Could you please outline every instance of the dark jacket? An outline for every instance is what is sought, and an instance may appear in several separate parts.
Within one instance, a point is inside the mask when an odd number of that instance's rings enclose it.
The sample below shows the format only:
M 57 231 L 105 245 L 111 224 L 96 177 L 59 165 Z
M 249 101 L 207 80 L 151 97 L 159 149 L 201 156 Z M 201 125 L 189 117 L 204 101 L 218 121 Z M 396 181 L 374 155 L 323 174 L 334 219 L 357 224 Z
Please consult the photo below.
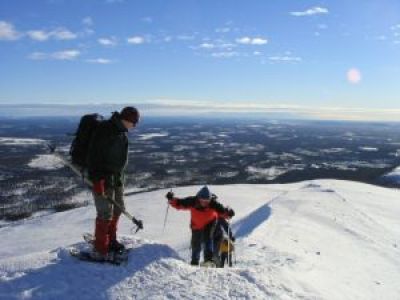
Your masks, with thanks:
M 214 230 L 213 235 L 213 236 L 216 241 L 221 241 L 224 237 L 228 237 L 228 232 L 229 234 L 229 240 L 230 238 L 233 242 L 235 240 L 235 236 L 234 238 L 233 233 L 229 223 L 224 217 L 219 217 Z
M 194 230 L 199 230 L 204 229 L 206 225 L 210 224 L 211 222 L 215 222 L 220 214 L 226 214 L 228 211 L 228 209 L 214 199 L 210 200 L 209 206 L 203 207 L 200 205 L 198 197 L 194 196 L 181 199 L 176 198 L 169 202 L 174 208 L 182 210 L 190 210 L 191 214 L 191 228 Z
M 106 179 L 106 185 L 119 186 L 123 184 L 123 174 L 128 161 L 128 145 L 127 130 L 121 121 L 119 113 L 115 112 L 110 119 L 101 123 L 95 131 L 91 140 L 88 153 L 88 168 L 89 176 L 92 181 L 97 181 L 101 179 Z

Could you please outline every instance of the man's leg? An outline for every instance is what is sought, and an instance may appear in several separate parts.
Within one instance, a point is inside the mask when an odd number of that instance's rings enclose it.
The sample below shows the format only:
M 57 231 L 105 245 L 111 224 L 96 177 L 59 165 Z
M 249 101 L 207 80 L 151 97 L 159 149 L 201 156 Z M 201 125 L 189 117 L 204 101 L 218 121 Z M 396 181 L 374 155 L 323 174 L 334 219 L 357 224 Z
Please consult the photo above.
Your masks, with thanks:
M 125 210 L 124 197 L 123 195 L 124 191 L 123 185 L 119 187 L 116 187 L 114 191 L 115 195 L 114 199 L 116 203 L 121 207 L 114 205 L 113 214 L 110 224 L 109 228 L 110 248 L 111 250 L 116 251 L 120 251 L 124 249 L 124 248 L 123 244 L 119 243 L 117 240 L 117 236 L 118 224 L 120 216 L 122 212 L 121 208 Z
M 202 236 L 202 230 L 192 230 L 192 237 L 191 242 L 192 252 L 192 256 L 191 265 L 198 265 L 199 263 L 201 250 Z
M 209 224 L 208 224 L 203 231 L 203 237 L 202 237 L 204 245 L 204 261 L 212 261 L 213 259 L 213 251 L 214 247 L 213 242 L 213 238 L 211 235 L 211 233 L 214 227 L 214 222 L 213 222 Z
M 104 196 L 98 195 L 94 195 L 94 198 L 97 214 L 95 230 L 95 240 L 94 244 L 95 250 L 99 253 L 104 256 L 108 253 L 109 249 L 109 229 L 112 217 L 113 211 L 113 206 Z M 114 193 L 112 189 L 106 189 L 106 197 L 113 197 Z

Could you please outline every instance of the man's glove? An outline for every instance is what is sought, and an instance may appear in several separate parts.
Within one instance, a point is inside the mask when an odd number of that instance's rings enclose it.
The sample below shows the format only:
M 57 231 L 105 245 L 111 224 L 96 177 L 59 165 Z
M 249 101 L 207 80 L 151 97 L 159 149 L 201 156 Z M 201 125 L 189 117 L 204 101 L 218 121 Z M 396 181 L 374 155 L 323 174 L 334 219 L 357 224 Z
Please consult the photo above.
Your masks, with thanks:
M 105 195 L 105 179 L 100 179 L 100 180 L 93 183 L 93 191 L 95 195 Z
M 167 201 L 171 201 L 174 197 L 174 193 L 171 191 L 170 191 L 166 194 L 166 198 L 169 200 Z
M 216 201 L 218 197 L 214 194 L 211 195 L 211 200 Z
M 227 208 L 226 213 L 228 217 L 232 218 L 235 214 L 234 210 L 230 208 Z

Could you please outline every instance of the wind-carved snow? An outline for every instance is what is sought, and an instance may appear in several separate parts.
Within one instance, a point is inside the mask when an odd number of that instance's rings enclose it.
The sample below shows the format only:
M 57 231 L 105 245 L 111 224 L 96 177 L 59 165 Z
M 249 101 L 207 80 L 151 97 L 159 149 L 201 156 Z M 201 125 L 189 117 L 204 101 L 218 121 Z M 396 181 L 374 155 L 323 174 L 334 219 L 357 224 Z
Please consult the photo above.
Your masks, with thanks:
M 398 191 L 354 182 L 327 180 L 318 180 L 284 185 L 241 185 L 209 186 L 221 202 L 234 208 L 236 213 L 232 223 L 233 230 L 237 238 L 234 262 L 234 268 L 216 269 L 205 269 L 188 265 L 190 253 L 189 212 L 169 209 L 165 232 L 163 222 L 166 210 L 165 190 L 138 194 L 126 197 L 127 209 L 138 218 L 144 220 L 145 230 L 133 235 L 131 231 L 132 223 L 126 219 L 121 219 L 119 238 L 131 249 L 127 266 L 115 266 L 81 262 L 69 256 L 68 251 L 70 247 L 86 248 L 90 246 L 82 242 L 81 233 L 93 231 L 95 208 L 91 206 L 51 215 L 0 228 L 0 240 L 5 241 L 0 248 L 0 298 L 11 299 L 253 299 L 397 299 L 400 292 L 400 225 L 398 218 L 400 211 Z M 200 186 L 174 188 L 174 193 L 179 197 L 195 194 Z
M 29 163 L 28 164 L 29 167 L 38 169 L 49 170 L 53 170 L 61 168 L 65 167 L 64 166 L 63 162 L 57 157 L 53 155 L 49 154 L 45 154 L 43 155 L 38 155 Z

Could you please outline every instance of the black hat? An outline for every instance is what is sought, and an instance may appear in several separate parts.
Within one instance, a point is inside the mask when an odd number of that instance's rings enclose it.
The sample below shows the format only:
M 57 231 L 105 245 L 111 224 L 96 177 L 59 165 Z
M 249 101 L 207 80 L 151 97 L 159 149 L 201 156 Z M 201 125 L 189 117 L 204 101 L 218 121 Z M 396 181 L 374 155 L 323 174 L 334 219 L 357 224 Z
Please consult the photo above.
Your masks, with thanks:
M 122 119 L 132 123 L 135 124 L 139 122 L 140 116 L 139 112 L 135 107 L 131 107 L 130 106 L 123 108 L 120 114 L 121 118 Z
M 200 189 L 196 196 L 199 198 L 204 199 L 211 200 L 211 197 L 212 195 L 210 191 L 207 186 L 205 186 L 201 189 Z

